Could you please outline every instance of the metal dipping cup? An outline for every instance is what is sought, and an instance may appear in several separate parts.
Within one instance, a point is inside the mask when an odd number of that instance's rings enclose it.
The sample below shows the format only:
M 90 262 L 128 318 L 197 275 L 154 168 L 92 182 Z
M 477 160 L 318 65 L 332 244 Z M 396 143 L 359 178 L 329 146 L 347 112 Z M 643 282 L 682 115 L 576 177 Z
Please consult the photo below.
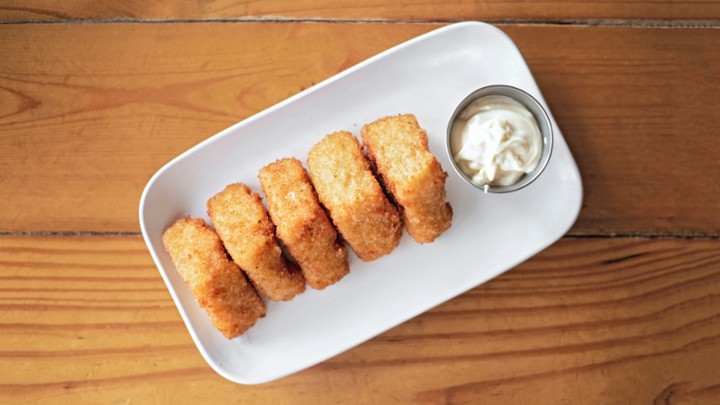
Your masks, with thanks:
M 532 96 L 519 88 L 507 85 L 491 85 L 475 90 L 470 94 L 457 106 L 448 123 L 446 139 L 446 151 L 455 172 L 469 184 L 484 192 L 497 193 L 506 193 L 519 190 L 527 186 L 540 176 L 549 162 L 553 147 L 553 129 L 548 114 L 541 104 Z M 515 184 L 504 186 L 482 185 L 476 183 L 458 166 L 452 150 L 453 138 L 452 128 L 457 118 L 470 104 L 479 99 L 488 96 L 504 96 L 512 99 L 522 104 L 534 115 L 540 129 L 543 144 L 540 159 L 536 168 L 522 176 Z

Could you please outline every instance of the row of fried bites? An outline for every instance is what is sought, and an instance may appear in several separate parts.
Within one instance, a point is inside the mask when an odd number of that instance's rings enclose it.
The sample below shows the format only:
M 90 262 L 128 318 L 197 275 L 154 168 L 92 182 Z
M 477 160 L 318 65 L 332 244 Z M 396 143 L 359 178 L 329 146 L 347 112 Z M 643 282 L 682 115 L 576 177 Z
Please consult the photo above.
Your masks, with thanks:
M 400 243 L 403 222 L 413 238 L 420 243 L 430 242 L 450 227 L 452 211 L 445 199 L 444 181 L 447 175 L 428 149 L 427 136 L 412 115 L 383 118 L 363 127 L 362 136 L 370 161 L 365 156 L 357 139 L 350 132 L 338 132 L 328 135 L 310 149 L 308 156 L 309 176 L 298 159 L 285 158 L 263 167 L 258 176 L 267 201 L 268 211 L 263 207 L 260 196 L 241 183 L 231 184 L 208 201 L 208 212 L 217 234 L 202 220 L 185 218 L 178 221 L 163 234 L 163 241 L 183 279 L 219 330 L 228 338 L 240 335 L 265 314 L 265 307 L 252 286 L 269 299 L 287 301 L 304 291 L 306 281 L 312 288 L 322 289 L 342 279 L 349 271 L 346 250 L 339 241 L 337 229 L 361 260 L 370 261 L 389 253 Z M 374 164 L 380 177 L 400 207 L 399 211 L 388 199 L 371 169 L 370 162 Z M 300 269 L 286 262 L 277 240 L 281 241 Z
M 163 233 L 163 243 L 173 262 L 198 303 L 208 314 L 215 327 L 228 338 L 239 336 L 256 323 L 259 318 L 265 316 L 266 307 L 257 292 L 271 300 L 288 301 L 304 291 L 306 280 L 314 289 L 322 289 L 338 281 L 349 272 L 346 249 L 339 243 L 337 232 L 321 207 L 306 172 L 299 161 L 291 158 L 278 161 L 261 169 L 259 177 L 268 201 L 268 207 L 276 228 L 262 204 L 261 197 L 243 183 L 231 184 L 208 200 L 208 214 L 214 226 L 215 231 L 201 219 L 181 218 Z M 283 257 L 276 235 L 282 240 L 290 254 L 301 267 L 302 273 Z

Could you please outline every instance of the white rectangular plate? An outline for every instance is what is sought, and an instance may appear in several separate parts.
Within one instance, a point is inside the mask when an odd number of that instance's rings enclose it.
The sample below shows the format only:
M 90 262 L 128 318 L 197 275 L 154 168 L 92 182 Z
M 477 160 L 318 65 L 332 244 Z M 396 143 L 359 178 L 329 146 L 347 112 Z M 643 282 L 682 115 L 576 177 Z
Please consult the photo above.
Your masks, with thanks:
M 143 236 L 158 268 L 198 349 L 213 369 L 226 378 L 239 383 L 252 384 L 270 381 L 322 362 L 492 278 L 526 260 L 561 237 L 574 223 L 582 202 L 582 185 L 577 166 L 551 114 L 555 137 L 554 153 L 543 175 L 528 187 L 512 194 L 486 195 L 462 181 L 452 170 L 443 145 L 449 118 L 457 104 L 473 90 L 491 84 L 510 84 L 526 90 L 548 108 L 520 52 L 502 31 L 483 23 L 459 23 L 430 32 L 380 54 L 321 83 L 210 138 L 177 157 L 154 175 L 143 192 L 139 212 Z M 288 303 L 269 302 L 267 316 L 241 337 L 229 341 L 215 330 L 205 313 L 199 308 L 162 247 L 161 233 L 178 218 L 187 215 L 206 218 L 206 200 L 232 182 L 243 182 L 260 192 L 257 174 L 261 167 L 281 157 L 295 156 L 305 162 L 308 150 L 326 134 L 346 129 L 358 136 L 361 126 L 383 116 L 412 112 L 428 133 L 430 148 L 449 174 L 446 189 L 454 210 L 453 227 L 431 244 L 418 245 L 405 233 L 398 248 L 389 255 L 367 264 L 350 253 L 351 273 L 338 283 L 322 291 L 309 290 Z

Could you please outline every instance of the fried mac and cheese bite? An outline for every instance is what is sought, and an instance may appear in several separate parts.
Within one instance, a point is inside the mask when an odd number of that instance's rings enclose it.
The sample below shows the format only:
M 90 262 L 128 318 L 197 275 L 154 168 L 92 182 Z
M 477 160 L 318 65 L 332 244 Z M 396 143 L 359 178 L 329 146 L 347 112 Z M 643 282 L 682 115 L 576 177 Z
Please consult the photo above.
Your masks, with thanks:
M 276 233 L 289 253 L 298 264 L 307 282 L 312 288 L 320 290 L 342 279 L 349 271 L 346 250 L 338 240 L 338 234 L 321 206 L 308 176 L 300 161 L 294 158 L 284 158 L 261 168 L 258 176 L 266 199 L 271 219 L 276 226 Z
M 370 169 L 369 163 L 363 154 L 358 140 L 349 132 L 342 131 L 328 135 L 312 147 L 308 155 L 309 174 L 320 201 L 328 211 L 335 225 L 343 237 L 359 258 L 365 261 L 371 261 L 389 253 L 398 245 L 402 234 L 402 225 L 397 209 L 387 198 Z
M 215 327 L 228 339 L 239 336 L 255 324 L 258 319 L 266 315 L 266 307 L 237 265 L 230 261 L 218 235 L 201 219 L 193 219 L 186 217 L 178 220 L 163 233 L 162 241 L 181 277 L 188 286 L 199 306 L 205 310 Z
M 452 208 L 446 200 L 445 181 L 447 174 L 433 154 L 429 151 L 427 134 L 419 125 L 414 115 L 408 114 L 382 118 L 364 126 L 360 133 L 369 158 L 375 166 L 385 185 L 399 206 L 404 224 L 412 238 L 420 243 L 432 242 L 451 226 Z
M 301 273 L 285 261 L 275 236 L 275 227 L 269 219 L 258 194 L 250 190 L 246 184 L 235 183 L 229 185 L 222 191 L 211 198 L 208 202 L 208 213 L 216 230 L 233 260 L 241 267 L 258 291 L 270 300 L 288 301 L 305 290 L 305 281 Z

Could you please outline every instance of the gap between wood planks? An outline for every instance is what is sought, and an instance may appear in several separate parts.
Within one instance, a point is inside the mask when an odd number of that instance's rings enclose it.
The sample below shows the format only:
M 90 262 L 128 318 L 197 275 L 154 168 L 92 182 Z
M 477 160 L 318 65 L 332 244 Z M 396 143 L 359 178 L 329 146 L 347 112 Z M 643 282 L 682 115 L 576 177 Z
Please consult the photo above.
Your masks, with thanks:
M 667 20 L 623 19 L 570 19 L 548 20 L 520 19 L 498 19 L 476 20 L 448 19 L 419 19 L 415 20 L 397 19 L 340 19 L 318 18 L 298 18 L 278 16 L 252 16 L 248 17 L 194 19 L 147 19 L 125 18 L 97 19 L 70 19 L 41 21 L 33 20 L 7 21 L 0 21 L 0 25 L 47 24 L 105 24 L 126 23 L 149 24 L 198 23 L 341 23 L 364 24 L 446 24 L 467 21 L 479 21 L 499 25 L 534 25 L 589 26 L 652 28 L 720 28 L 720 20 Z
M 703 240 L 720 240 L 720 234 L 666 234 L 660 233 L 656 234 L 650 233 L 622 233 L 600 234 L 582 234 L 568 233 L 561 238 L 574 239 L 601 239 L 622 238 L 645 239 L 685 239 L 692 240 L 696 239 Z M 0 237 L 5 236 L 36 236 L 59 237 L 137 237 L 142 236 L 141 232 L 124 232 L 102 231 L 0 231 Z

